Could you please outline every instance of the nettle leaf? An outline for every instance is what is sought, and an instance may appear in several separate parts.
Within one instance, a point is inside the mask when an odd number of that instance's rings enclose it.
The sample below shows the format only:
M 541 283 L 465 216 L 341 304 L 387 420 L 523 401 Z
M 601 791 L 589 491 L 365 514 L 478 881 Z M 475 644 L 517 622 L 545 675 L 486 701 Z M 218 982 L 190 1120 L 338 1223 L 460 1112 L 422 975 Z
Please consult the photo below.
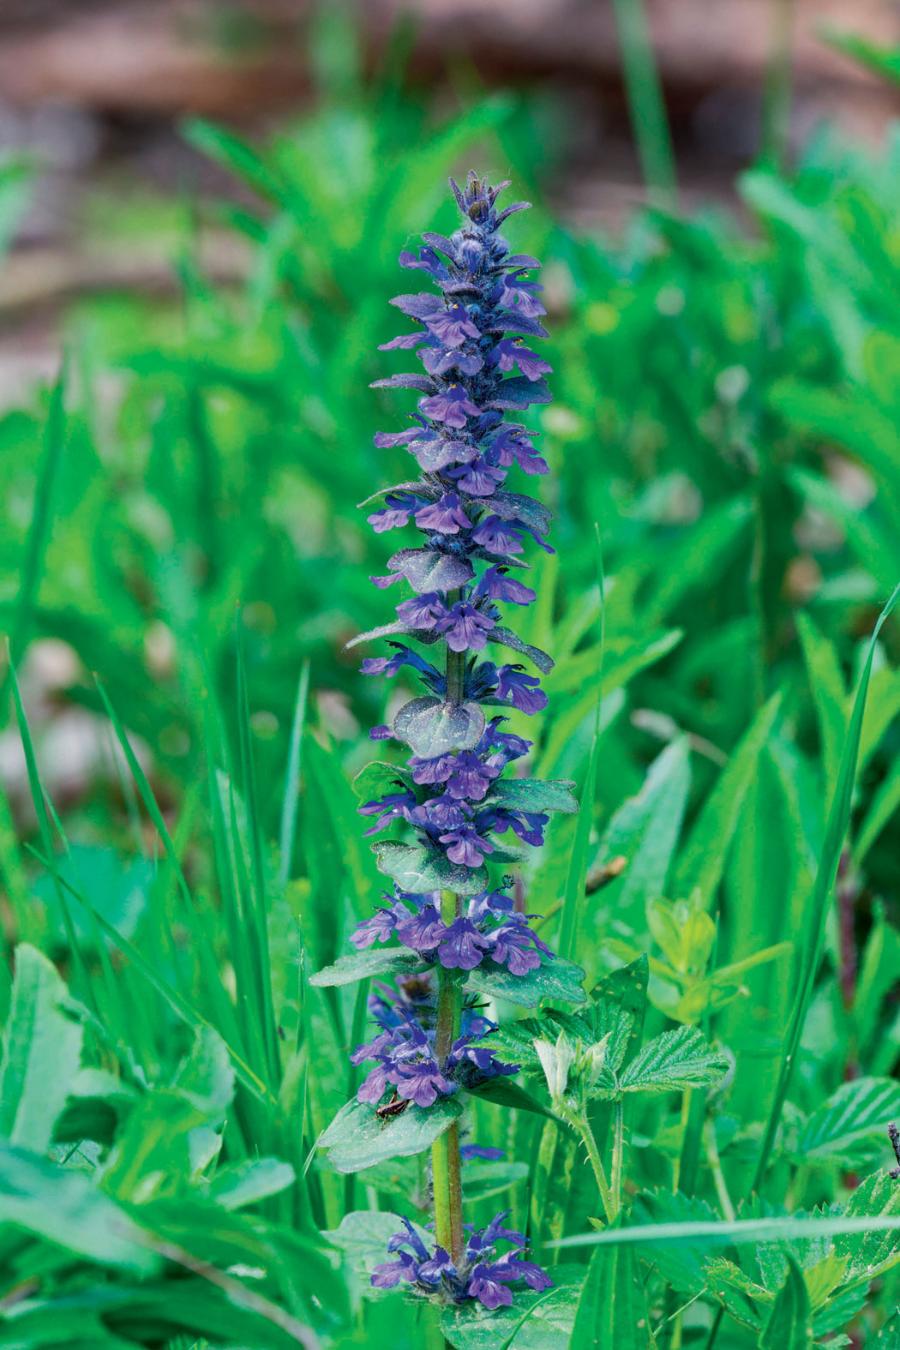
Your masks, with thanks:
M 621 1091 L 658 1093 L 712 1085 L 720 1080 L 728 1070 L 729 1064 L 724 1055 L 714 1049 L 698 1029 L 693 1027 L 681 1027 L 673 1031 L 665 1032 L 651 1040 L 634 1058 L 619 1077 Z
M 888 1230 L 839 1234 L 834 1237 L 835 1254 L 848 1259 L 847 1280 L 860 1280 L 867 1284 L 878 1275 L 900 1262 L 900 1249 L 895 1232 Z M 851 1218 L 900 1217 L 900 1184 L 886 1172 L 876 1172 L 864 1180 L 852 1193 L 845 1209 L 845 1214 Z
M 648 1000 L 649 962 L 645 954 L 602 979 L 591 992 L 589 1008 L 578 1016 L 590 1026 L 590 1035 L 586 1038 L 596 1043 L 607 1036 L 607 1059 L 610 1066 L 616 1073 L 637 1051 L 641 1043 Z
M 453 1098 L 440 1098 L 429 1109 L 410 1104 L 401 1114 L 381 1119 L 372 1106 L 352 1100 L 341 1109 L 318 1140 L 318 1147 L 326 1149 L 330 1164 L 341 1173 L 354 1173 L 396 1157 L 412 1156 L 423 1152 L 458 1119 L 462 1112 L 462 1105 Z
M 888 1124 L 900 1114 L 900 1082 L 885 1078 L 861 1078 L 844 1084 L 811 1114 L 800 1134 L 792 1155 L 797 1162 L 821 1162 L 848 1168 L 858 1166 L 877 1157 L 881 1153 Z
M 551 401 L 552 396 L 545 380 L 541 378 L 535 381 L 529 381 L 525 376 L 514 376 L 501 381 L 497 394 L 489 406 L 503 410 L 525 409 L 533 404 L 543 404 Z
M 574 781 L 523 779 L 498 779 L 491 791 L 491 798 L 505 806 L 530 812 L 557 811 L 571 813 L 578 812 L 578 803 L 573 794 Z
M 473 895 L 486 889 L 488 881 L 487 872 L 483 866 L 473 869 L 451 863 L 444 854 L 435 849 L 419 845 L 411 845 L 381 840 L 374 845 L 378 868 L 384 873 L 394 879 L 402 890 L 414 893 L 423 893 L 444 889 L 451 890 L 460 895 Z
M 535 1007 L 545 998 L 559 999 L 578 1004 L 587 1001 L 582 985 L 585 973 L 580 967 L 561 958 L 556 958 L 523 976 L 514 976 L 506 968 L 482 966 L 472 971 L 467 978 L 467 989 L 492 998 L 502 999 L 526 1007 Z
M 655 1266 L 661 1277 L 686 1299 L 693 1299 L 702 1293 L 707 1283 L 706 1268 L 710 1255 L 708 1242 L 702 1238 L 692 1240 L 686 1237 L 676 1242 L 660 1243 L 646 1250 L 647 1259 Z M 677 1224 L 714 1223 L 720 1221 L 720 1215 L 703 1199 L 664 1189 L 641 1193 L 635 1201 L 633 1220 L 636 1224 L 672 1225 Z
M 573 1344 L 573 1330 L 577 1294 L 585 1275 L 585 1266 L 553 1266 L 553 1288 L 539 1293 L 528 1290 L 516 1290 L 512 1306 L 490 1312 L 472 1301 L 445 1309 L 441 1319 L 441 1330 L 448 1343 L 457 1350 L 566 1350 Z
M 544 651 L 527 643 L 511 630 L 501 626 L 493 628 L 488 636 L 490 641 L 509 648 L 527 657 L 542 673 L 547 674 L 553 669 L 554 663 L 552 658 Z
M 410 583 L 417 593 L 436 591 L 445 592 L 462 586 L 472 579 L 475 570 L 466 558 L 432 549 L 403 549 L 394 554 L 388 561 L 388 569 L 402 574 Z
M 373 801 L 395 792 L 400 788 L 412 787 L 412 776 L 407 768 L 382 761 L 373 761 L 361 769 L 353 780 L 353 788 L 361 803 Z
M 421 958 L 406 948 L 380 947 L 343 955 L 336 962 L 311 975 L 310 984 L 319 987 L 330 987 L 346 985 L 377 975 L 411 973 L 422 968 Z
M 476 702 L 459 703 L 445 702 L 431 695 L 411 700 L 401 708 L 394 719 L 393 728 L 394 734 L 411 748 L 414 754 L 422 758 L 434 758 L 453 751 L 473 749 L 481 738 L 485 725 L 484 713 Z
M 538 534 L 545 535 L 549 533 L 552 523 L 552 514 L 542 503 L 528 495 L 506 491 L 498 491 L 490 499 L 490 506 L 493 513 L 505 520 L 517 520 L 535 530 Z

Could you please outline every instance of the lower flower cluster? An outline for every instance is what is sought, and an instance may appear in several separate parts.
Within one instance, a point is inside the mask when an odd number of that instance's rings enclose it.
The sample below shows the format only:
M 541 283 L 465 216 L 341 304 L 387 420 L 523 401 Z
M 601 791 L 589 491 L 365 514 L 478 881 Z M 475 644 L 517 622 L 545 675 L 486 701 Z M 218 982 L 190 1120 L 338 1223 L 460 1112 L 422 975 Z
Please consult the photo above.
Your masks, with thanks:
M 527 1246 L 524 1234 L 503 1227 L 509 1211 L 497 1215 L 484 1230 L 469 1230 L 463 1259 L 456 1265 L 446 1250 L 437 1244 L 431 1252 L 410 1223 L 403 1218 L 404 1231 L 394 1234 L 388 1242 L 388 1254 L 396 1254 L 396 1259 L 379 1265 L 371 1276 L 372 1286 L 389 1290 L 402 1282 L 413 1286 L 414 1291 L 430 1295 L 441 1295 L 448 1301 L 459 1303 L 474 1299 L 490 1310 L 513 1304 L 511 1285 L 522 1284 L 538 1292 L 551 1288 L 553 1282 L 540 1266 L 520 1256 Z M 507 1250 L 498 1256 L 497 1243 L 508 1244 Z
M 516 1073 L 520 1066 L 502 1063 L 487 1049 L 477 1043 L 496 1029 L 496 1025 L 469 1008 L 463 1010 L 460 1034 L 453 1042 L 443 1065 L 439 1064 L 435 1052 L 436 999 L 430 973 L 398 979 L 395 989 L 383 984 L 369 1000 L 369 1010 L 380 1030 L 372 1040 L 358 1047 L 350 1057 L 354 1066 L 373 1059 L 375 1063 L 357 1092 L 357 1100 L 376 1107 L 389 1091 L 401 1102 L 409 1102 L 424 1108 L 432 1106 L 439 1096 L 450 1096 L 460 1087 L 471 1087 L 488 1078 Z

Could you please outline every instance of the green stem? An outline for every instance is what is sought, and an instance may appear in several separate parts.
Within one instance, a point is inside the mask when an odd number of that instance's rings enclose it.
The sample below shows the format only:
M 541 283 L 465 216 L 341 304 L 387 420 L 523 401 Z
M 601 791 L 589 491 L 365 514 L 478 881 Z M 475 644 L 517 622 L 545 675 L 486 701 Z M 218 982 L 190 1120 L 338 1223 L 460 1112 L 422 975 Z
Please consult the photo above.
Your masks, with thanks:
M 621 1209 L 622 1203 L 622 1194 L 624 1147 L 624 1101 L 620 1097 L 614 1105 L 613 1141 L 611 1175 L 611 1185 L 613 1208 L 612 1218 L 616 1217 Z
M 721 1209 L 726 1219 L 731 1223 L 735 1218 L 735 1210 L 729 1194 L 716 1141 L 714 1120 L 710 1117 L 704 1124 L 704 1141 L 708 1163 L 714 1182 Z
M 463 1256 L 462 1200 L 458 1125 L 454 1124 L 432 1144 L 432 1173 L 436 1235 L 439 1245 L 449 1252 L 457 1264 Z M 435 1041 L 435 1055 L 439 1066 L 444 1067 L 459 1029 L 462 1002 L 460 985 L 454 974 L 441 968 L 439 974 L 438 1008 Z M 460 913 L 459 897 L 451 892 L 443 892 L 441 905 L 444 922 L 449 923 Z
M 607 1223 L 611 1223 L 615 1217 L 616 1207 L 597 1144 L 586 1113 L 566 1117 L 571 1125 L 576 1130 L 583 1142 L 594 1174 Z

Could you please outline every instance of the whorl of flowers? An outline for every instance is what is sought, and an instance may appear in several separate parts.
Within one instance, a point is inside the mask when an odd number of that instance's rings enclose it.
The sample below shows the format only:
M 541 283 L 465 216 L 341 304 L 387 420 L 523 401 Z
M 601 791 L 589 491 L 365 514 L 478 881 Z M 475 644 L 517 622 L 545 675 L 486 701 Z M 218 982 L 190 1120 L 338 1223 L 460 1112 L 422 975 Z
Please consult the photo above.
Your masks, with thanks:
M 388 1115 L 411 1103 L 422 1109 L 495 1076 L 515 1073 L 518 1066 L 501 1063 L 483 1045 L 495 1026 L 477 1011 L 464 983 L 472 972 L 530 979 L 555 958 L 509 895 L 510 877 L 489 878 L 486 864 L 514 864 L 520 855 L 500 845 L 498 835 L 540 847 L 550 810 L 574 810 L 569 785 L 503 776 L 509 765 L 527 756 L 532 743 L 504 729 L 509 708 L 534 715 L 547 705 L 539 680 L 515 656 L 546 673 L 553 662 L 508 627 L 504 612 L 533 603 L 536 592 L 518 578 L 528 544 L 552 552 L 546 540 L 550 515 L 536 500 L 505 486 L 512 469 L 539 476 L 548 469 L 519 413 L 551 397 L 544 379 L 551 367 L 531 346 L 545 336 L 535 258 L 511 253 L 498 227 L 527 203 L 496 207 L 501 190 L 470 174 L 463 189 L 450 180 L 464 222 L 451 238 L 429 232 L 418 253 L 402 252 L 400 265 L 425 274 L 438 290 L 399 295 L 392 303 L 415 325 L 382 348 L 414 351 L 423 371 L 377 380 L 379 387 L 417 391 L 417 409 L 407 430 L 376 435 L 377 448 L 403 447 L 415 462 L 415 476 L 376 495 L 369 522 L 379 534 L 413 524 L 422 538 L 390 556 L 387 575 L 371 578 L 380 589 L 405 582 L 413 593 L 398 603 L 394 622 L 354 640 L 389 637 L 392 654 L 363 661 L 365 674 L 393 676 L 405 667 L 419 676 L 425 692 L 400 708 L 391 725 L 374 728 L 372 739 L 401 741 L 411 751 L 406 766 L 370 765 L 371 797 L 361 806 L 374 834 L 399 826 L 401 838 L 375 843 L 380 869 L 396 882 L 379 909 L 351 935 L 356 948 L 404 948 L 420 962 L 420 970 L 369 999 L 377 1034 L 353 1053 L 354 1064 L 375 1062 L 358 1091 L 358 1101 Z M 430 1254 L 410 1227 L 391 1242 L 398 1260 L 380 1268 L 372 1282 L 384 1286 L 402 1281 L 452 1300 L 479 1299 L 487 1308 L 510 1302 L 509 1284 L 521 1280 L 537 1290 L 550 1283 L 537 1266 L 519 1258 L 525 1238 L 502 1228 L 502 1216 L 464 1242 L 457 1186 L 452 1241 L 440 1245 L 442 1226 L 434 1199 L 439 1246 Z M 512 652 L 509 661 L 482 655 L 488 647 Z M 497 1258 L 492 1247 L 501 1238 L 513 1248 Z M 456 1127 L 452 1131 L 458 1180 L 459 1147 Z

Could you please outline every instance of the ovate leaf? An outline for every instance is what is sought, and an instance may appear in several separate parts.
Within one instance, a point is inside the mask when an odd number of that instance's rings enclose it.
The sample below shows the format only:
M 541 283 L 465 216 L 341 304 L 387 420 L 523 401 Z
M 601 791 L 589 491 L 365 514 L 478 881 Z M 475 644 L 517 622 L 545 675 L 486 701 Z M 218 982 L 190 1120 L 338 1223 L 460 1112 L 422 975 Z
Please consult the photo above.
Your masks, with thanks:
M 422 966 L 421 958 L 406 948 L 392 948 L 380 947 L 343 955 L 336 962 L 311 975 L 310 984 L 320 987 L 328 987 L 345 985 L 377 975 L 391 975 L 411 973 Z
M 479 967 L 469 973 L 466 989 L 492 998 L 503 999 L 524 1007 L 535 1007 L 545 998 L 580 1004 L 587 1000 L 582 985 L 585 973 L 578 965 L 558 957 L 523 976 L 515 976 L 503 967 Z
M 352 1100 L 343 1107 L 319 1139 L 319 1146 L 327 1150 L 330 1164 L 341 1173 L 354 1173 L 394 1157 L 412 1156 L 424 1151 L 460 1117 L 462 1105 L 453 1098 L 440 1098 L 428 1109 L 411 1104 L 400 1114 L 381 1119 L 372 1106 Z
M 451 890 L 460 895 L 474 895 L 487 888 L 487 873 L 485 867 L 469 868 L 451 863 L 443 853 L 435 849 L 380 840 L 374 847 L 378 866 L 381 871 L 395 880 L 401 889 L 413 893 L 423 893 L 443 889 Z
M 436 591 L 445 592 L 465 585 L 473 576 L 472 564 L 466 558 L 432 549 L 403 549 L 394 554 L 388 561 L 389 569 L 400 573 L 407 579 L 417 593 Z
M 415 755 L 424 758 L 432 758 L 458 750 L 473 749 L 480 739 L 485 727 L 484 714 L 477 703 L 469 702 L 463 703 L 443 702 L 435 697 L 420 697 L 404 705 L 396 715 L 393 726 L 394 734 L 411 748 Z
M 574 783 L 566 780 L 507 779 L 500 779 L 492 787 L 490 795 L 493 800 L 510 809 L 532 812 L 556 811 L 572 813 L 578 811 L 578 804 L 573 794 Z

